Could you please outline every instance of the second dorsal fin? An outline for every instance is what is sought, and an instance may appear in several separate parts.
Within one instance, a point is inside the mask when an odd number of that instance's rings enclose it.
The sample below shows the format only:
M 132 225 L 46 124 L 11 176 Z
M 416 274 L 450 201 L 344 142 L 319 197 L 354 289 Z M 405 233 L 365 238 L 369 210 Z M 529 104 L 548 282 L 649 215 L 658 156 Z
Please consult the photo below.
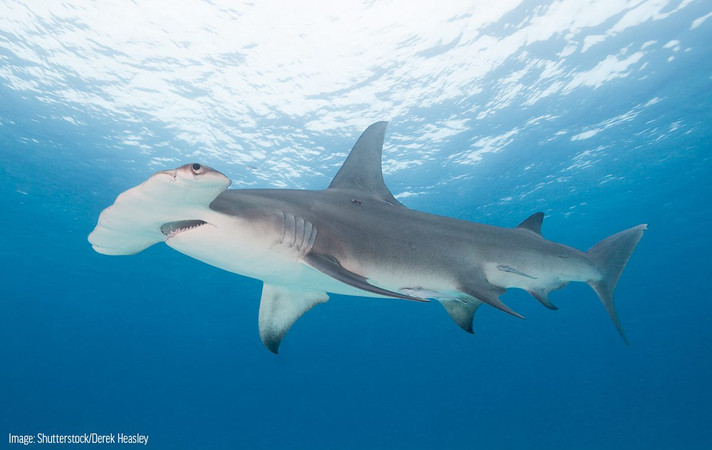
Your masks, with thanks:
M 541 235 L 541 229 L 543 221 L 544 216 L 544 212 L 538 212 L 533 214 L 526 219 L 518 225 L 518 228 L 523 228 L 534 232 L 537 234 Z
M 369 195 L 394 205 L 400 205 L 385 185 L 382 173 L 382 149 L 386 130 L 388 122 L 382 121 L 370 125 L 361 135 L 352 149 L 343 165 L 337 173 L 328 188 L 336 190 L 350 191 Z

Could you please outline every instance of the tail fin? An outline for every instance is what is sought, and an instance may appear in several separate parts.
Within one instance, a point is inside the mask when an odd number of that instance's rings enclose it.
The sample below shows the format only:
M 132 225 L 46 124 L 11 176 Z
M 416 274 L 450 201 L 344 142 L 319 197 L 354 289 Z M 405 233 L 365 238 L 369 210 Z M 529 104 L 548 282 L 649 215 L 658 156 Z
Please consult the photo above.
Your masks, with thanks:
M 586 253 L 588 257 L 600 271 L 602 275 L 601 279 L 588 281 L 588 283 L 596 292 L 625 342 L 628 343 L 617 315 L 614 302 L 613 293 L 620 276 L 636 246 L 642 237 L 643 231 L 647 230 L 647 224 L 636 226 L 613 235 L 599 242 Z

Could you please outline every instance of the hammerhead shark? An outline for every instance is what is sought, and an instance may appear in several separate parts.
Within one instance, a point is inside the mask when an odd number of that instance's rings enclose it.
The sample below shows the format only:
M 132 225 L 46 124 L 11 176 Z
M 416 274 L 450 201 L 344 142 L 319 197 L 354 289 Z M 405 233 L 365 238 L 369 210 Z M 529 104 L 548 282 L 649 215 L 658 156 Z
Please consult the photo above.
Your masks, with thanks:
M 264 281 L 258 319 L 261 341 L 275 354 L 284 336 L 297 319 L 313 307 L 328 300 L 328 293 L 358 296 L 440 302 L 459 327 L 473 333 L 473 316 L 482 302 L 517 317 L 523 317 L 505 305 L 499 298 L 507 288 L 523 288 L 547 308 L 556 309 L 547 295 L 571 282 L 584 282 L 593 287 L 622 337 L 626 339 L 615 309 L 613 293 L 622 272 L 647 226 L 642 224 L 614 234 L 585 252 L 542 238 L 541 229 L 544 213 L 537 212 L 513 228 L 502 228 L 411 210 L 399 202 L 385 185 L 380 164 L 387 122 L 376 122 L 364 131 L 327 189 L 318 191 L 279 189 L 228 189 L 231 182 L 227 176 L 198 162 L 156 173 L 143 183 L 120 194 L 113 204 L 100 213 L 97 225 L 88 238 L 96 252 L 108 255 L 130 255 L 162 241 L 177 251 L 218 268 Z

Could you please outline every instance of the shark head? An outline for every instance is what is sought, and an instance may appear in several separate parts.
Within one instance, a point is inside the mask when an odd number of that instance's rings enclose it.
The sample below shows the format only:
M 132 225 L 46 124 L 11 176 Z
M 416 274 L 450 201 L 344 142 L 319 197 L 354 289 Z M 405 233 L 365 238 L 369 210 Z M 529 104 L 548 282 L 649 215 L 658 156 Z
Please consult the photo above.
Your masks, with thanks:
M 203 207 L 209 204 L 231 184 L 229 178 L 212 168 L 196 163 L 192 163 L 170 170 L 159 172 L 157 175 L 162 184 L 156 183 L 155 188 L 165 189 L 165 198 L 172 204 L 178 201 L 186 213 L 193 207 Z M 204 220 L 187 216 L 179 220 L 166 222 L 159 227 L 167 242 L 179 234 L 195 230 L 199 227 L 210 224 Z M 162 174 L 169 177 L 159 177 Z
M 112 255 L 134 254 L 158 242 L 171 239 L 177 235 L 208 224 L 203 216 L 209 204 L 232 183 L 230 179 L 218 171 L 197 163 L 192 163 L 170 170 L 157 172 L 142 184 L 126 191 L 119 196 L 113 205 L 103 211 L 99 218 L 97 226 L 88 238 L 96 252 Z
M 161 209 L 169 209 L 191 205 L 203 205 L 208 204 L 230 185 L 230 179 L 218 171 L 197 163 L 182 165 L 175 169 L 161 171 L 156 173 L 138 187 L 141 195 L 157 197 L 153 202 Z
M 182 205 L 195 204 L 202 206 L 211 202 L 231 184 L 230 179 L 223 174 L 207 166 L 196 163 L 181 166 L 175 169 L 158 172 L 143 184 L 144 190 L 153 195 L 160 195 L 163 201 L 167 201 L 174 204 L 178 202 Z

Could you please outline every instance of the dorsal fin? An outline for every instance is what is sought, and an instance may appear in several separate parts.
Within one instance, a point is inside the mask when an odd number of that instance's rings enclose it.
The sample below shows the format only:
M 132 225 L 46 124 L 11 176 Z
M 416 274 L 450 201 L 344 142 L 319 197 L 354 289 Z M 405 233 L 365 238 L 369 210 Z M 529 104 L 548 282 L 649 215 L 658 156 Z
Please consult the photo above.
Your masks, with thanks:
M 339 190 L 352 191 L 373 196 L 383 201 L 396 205 L 400 205 L 385 185 L 382 173 L 382 149 L 386 130 L 388 122 L 382 121 L 370 125 L 361 135 L 352 149 L 343 165 L 337 173 L 328 188 Z
M 544 216 L 544 212 L 538 212 L 533 214 L 526 219 L 518 225 L 518 228 L 522 228 L 527 229 L 541 235 L 541 229 Z

